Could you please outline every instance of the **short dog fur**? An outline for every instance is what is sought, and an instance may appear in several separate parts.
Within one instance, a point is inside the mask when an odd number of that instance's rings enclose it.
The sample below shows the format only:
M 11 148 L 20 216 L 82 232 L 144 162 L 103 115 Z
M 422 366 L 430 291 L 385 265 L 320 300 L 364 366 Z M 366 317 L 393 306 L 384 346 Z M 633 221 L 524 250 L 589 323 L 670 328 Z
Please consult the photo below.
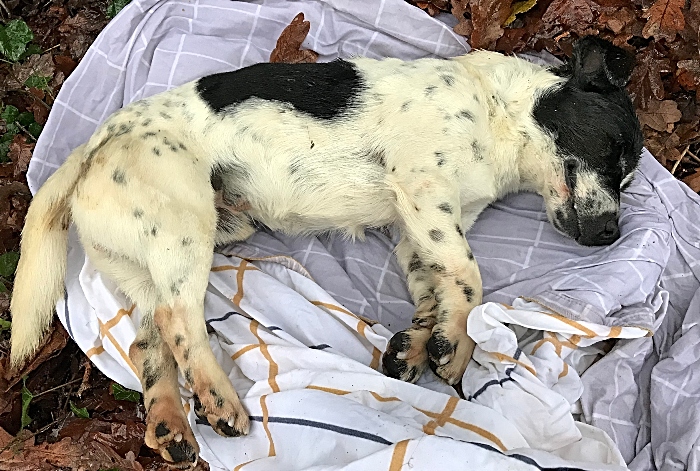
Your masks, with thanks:
M 450 385 L 460 381 L 475 345 L 466 332 L 467 315 L 483 299 L 479 269 L 464 235 L 487 204 L 511 192 L 533 191 L 543 196 L 550 221 L 559 231 L 585 245 L 608 244 L 619 238 L 618 219 L 620 190 L 632 180 L 643 144 L 639 124 L 625 88 L 634 60 L 622 50 L 598 38 L 585 38 L 576 43 L 571 60 L 564 66 L 549 68 L 482 50 L 448 60 L 426 59 L 413 61 L 356 59 L 320 64 L 260 64 L 236 71 L 209 76 L 127 106 L 110 117 L 86 143 L 75 150 L 36 195 L 27 216 L 12 303 L 12 360 L 16 365 L 32 354 L 50 323 L 54 307 L 64 290 L 68 225 L 73 221 L 90 260 L 134 301 L 145 316 L 129 354 L 140 375 L 147 412 L 146 443 L 178 468 L 189 469 L 197 460 L 198 448 L 182 407 L 177 383 L 178 369 L 192 389 L 196 414 L 225 437 L 247 434 L 250 420 L 226 374 L 219 368 L 210 348 L 203 313 L 203 300 L 215 246 L 247 239 L 260 225 L 295 235 L 335 230 L 360 239 L 366 228 L 397 224 L 403 237 L 395 250 L 416 306 L 412 327 L 394 336 L 382 360 L 385 373 L 413 383 L 428 366 Z

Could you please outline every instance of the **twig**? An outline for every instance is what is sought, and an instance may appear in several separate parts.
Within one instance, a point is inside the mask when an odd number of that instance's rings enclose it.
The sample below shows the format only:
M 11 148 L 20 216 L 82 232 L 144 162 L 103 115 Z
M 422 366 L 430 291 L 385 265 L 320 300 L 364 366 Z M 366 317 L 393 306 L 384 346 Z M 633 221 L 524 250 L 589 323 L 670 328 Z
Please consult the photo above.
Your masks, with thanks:
M 36 144 L 37 140 L 25 127 L 18 122 L 15 122 L 16 125 L 22 129 Z
M 25 441 L 38 435 L 42 433 L 47 430 L 54 425 L 66 417 L 62 416 L 35 432 L 33 432 L 29 435 L 24 437 L 14 437 L 0 450 L 0 454 L 1 454 L 12 446 L 20 441 Z
M 681 154 L 679 158 L 674 165 L 671 171 L 672 175 L 675 175 L 675 173 L 678 167 L 686 154 L 689 150 L 689 146 L 686 146 L 686 147 Z
M 78 397 L 82 397 L 83 392 L 90 387 L 89 382 L 90 377 L 92 369 L 91 362 L 86 356 L 84 362 L 85 370 L 83 376 L 82 381 L 78 390 L 76 394 Z
M 700 157 L 699 157 L 689 150 L 688 150 L 687 154 L 693 159 L 697 162 L 700 163 Z
M 0 0 L 0 6 L 7 12 L 8 16 L 11 16 L 11 11 L 9 9 L 2 0 Z
M 78 382 L 82 379 L 78 378 L 58 386 L 49 389 L 41 392 L 33 396 L 32 400 L 49 393 L 59 389 L 61 389 L 65 387 Z

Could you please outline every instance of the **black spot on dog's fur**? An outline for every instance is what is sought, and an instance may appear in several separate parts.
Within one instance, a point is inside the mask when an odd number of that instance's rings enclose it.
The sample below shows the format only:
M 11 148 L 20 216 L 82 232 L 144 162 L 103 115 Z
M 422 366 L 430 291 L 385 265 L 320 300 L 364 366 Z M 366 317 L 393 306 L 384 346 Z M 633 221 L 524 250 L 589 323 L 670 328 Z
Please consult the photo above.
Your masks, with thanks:
M 179 347 L 184 339 L 184 338 L 182 335 L 178 334 L 176 334 L 175 339 L 175 345 Z
M 117 168 L 113 171 L 112 176 L 112 180 L 119 185 L 125 185 L 126 183 L 126 179 L 125 174 L 123 170 Z
M 184 350 L 183 355 L 184 360 L 187 361 L 189 360 L 190 353 L 190 349 L 188 348 Z
M 403 112 L 409 111 L 408 110 L 412 102 L 410 101 L 412 100 L 408 100 L 401 105 L 400 110 Z
M 432 96 L 437 88 L 438 87 L 433 85 L 425 88 L 424 93 L 425 97 L 429 97 Z
M 430 269 L 437 273 L 444 273 L 446 269 L 444 265 L 436 263 L 430 265 Z
M 413 272 L 421 269 L 423 266 L 422 262 L 419 257 L 417 253 L 413 253 L 413 254 L 408 266 L 408 270 L 409 272 Z
M 144 214 L 144 212 L 142 209 L 138 208 L 135 208 L 133 212 L 133 216 L 138 219 L 142 218 Z
M 186 151 L 187 149 L 185 145 L 181 142 L 178 142 L 177 145 L 179 149 L 184 150 Z
M 114 135 L 116 136 L 120 136 L 129 133 L 133 130 L 134 126 L 134 125 L 130 123 L 131 124 L 120 124 L 119 127 L 119 131 Z
M 153 150 L 152 151 L 156 156 L 160 156 L 161 154 L 161 150 L 159 148 L 155 147 L 151 149 Z
M 145 139 L 146 138 L 154 137 L 158 134 L 155 132 L 150 131 L 142 134 L 141 137 Z
M 193 243 L 193 239 L 188 237 L 186 237 L 182 239 L 181 244 L 184 247 L 186 247 L 192 244 Z
M 468 259 L 473 261 L 474 260 L 474 256 L 472 251 L 468 251 L 467 256 Z
M 445 162 L 445 157 L 443 153 L 443 152 L 436 151 L 435 153 L 434 153 L 437 158 L 437 165 L 439 166 L 443 166 Z
M 445 234 L 442 230 L 438 229 L 432 229 L 429 231 L 429 235 L 432 240 L 436 242 L 439 242 L 443 240 L 445 236 Z
M 462 291 L 467 301 L 468 302 L 472 302 L 474 291 L 472 287 L 467 285 L 463 280 L 456 280 L 456 284 L 462 288 Z
M 455 225 L 456 231 L 461 238 L 462 236 L 463 238 L 464 234 L 459 224 Z
M 455 78 L 451 75 L 443 74 L 444 75 L 440 75 L 441 80 L 445 83 L 445 85 L 449 87 L 453 86 L 455 82 Z
M 312 139 L 310 142 L 310 149 L 313 149 L 315 145 L 314 141 Z
M 167 120 L 173 119 L 171 118 L 173 117 L 169 114 L 166 113 L 162 111 L 159 114 L 161 117 Z
M 152 121 L 152 119 L 151 118 L 147 118 L 140 124 L 145 127 L 150 125 Z
M 471 145 L 472 149 L 473 156 L 475 161 L 482 161 L 483 159 L 483 149 L 479 143 L 477 142 L 479 141 L 474 140 Z
M 156 237 L 158 232 L 158 230 L 157 226 L 153 226 L 150 231 L 151 236 Z
M 153 398 L 151 398 L 147 407 L 147 413 L 150 412 L 150 411 L 153 406 L 157 401 L 157 398 L 155 397 Z
M 183 375 L 185 379 L 190 385 L 194 385 L 194 380 L 191 368 L 186 368 L 183 373 Z M 197 396 L 196 401 L 197 403 L 199 400 Z M 200 403 L 200 407 L 201 409 L 201 405 Z
M 145 350 L 149 348 L 149 342 L 145 339 L 139 341 L 134 343 L 134 345 L 137 349 L 141 350 Z
M 156 369 L 148 358 L 143 361 L 143 371 L 142 378 L 143 382 L 144 392 L 150 390 L 160 379 L 162 373 Z
M 468 110 L 460 110 L 455 116 L 459 118 L 465 119 L 472 122 L 475 120 L 473 113 Z
M 299 170 L 301 166 L 300 162 L 298 161 L 293 161 L 289 166 L 289 171 L 290 175 L 295 175 Z
M 330 119 L 340 115 L 354 106 L 361 92 L 365 88 L 361 77 L 353 63 L 342 60 L 337 60 L 327 63 L 314 63 L 306 64 L 260 63 L 235 71 L 216 74 L 197 80 L 196 91 L 215 113 L 225 113 L 227 109 L 254 97 L 264 100 L 271 100 L 290 104 L 297 110 L 318 119 Z
M 448 214 L 452 214 L 453 210 L 452 206 L 448 203 L 445 202 L 438 205 L 438 209 L 439 209 L 443 212 Z

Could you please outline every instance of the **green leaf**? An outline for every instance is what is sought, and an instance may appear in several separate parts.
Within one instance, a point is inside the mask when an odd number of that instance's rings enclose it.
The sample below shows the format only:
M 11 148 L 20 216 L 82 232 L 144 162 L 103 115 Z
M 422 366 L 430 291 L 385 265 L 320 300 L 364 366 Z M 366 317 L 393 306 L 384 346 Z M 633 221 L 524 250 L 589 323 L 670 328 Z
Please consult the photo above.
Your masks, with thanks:
M 11 329 L 11 322 L 3 319 L 0 319 L 0 332 Z M 0 282 L 0 286 L 6 289 L 3 284 L 4 283 Z M 0 291 L 2 291 L 1 288 Z
M 124 400 L 132 402 L 140 402 L 140 394 L 135 391 L 127 389 L 117 383 L 112 383 L 111 387 L 113 396 L 118 400 Z
M 10 142 L 2 141 L 0 141 L 0 163 L 9 162 L 10 160 L 8 156 L 10 144 Z
M 39 124 L 35 122 L 31 122 L 27 127 L 27 129 L 29 132 L 35 139 L 38 138 L 43 128 L 42 125 Z
M 32 88 L 36 88 L 42 90 L 48 89 L 48 84 L 52 77 L 35 75 L 34 74 L 27 78 L 24 84 L 28 87 Z
M 34 38 L 33 34 L 27 25 L 23 20 L 12 20 L 4 27 L 0 27 L 0 51 L 9 61 L 14 62 L 18 61 L 27 48 L 27 44 Z
M 19 114 L 16 120 L 19 124 L 25 127 L 30 126 L 28 125 L 35 121 L 33 113 L 29 112 L 24 112 Z
M 21 391 L 22 397 L 22 404 L 21 425 L 21 429 L 23 429 L 32 422 L 33 419 L 28 415 L 28 411 L 30 403 L 34 396 L 26 387 L 26 376 L 22 378 L 23 380 L 23 386 Z
M 6 278 L 10 278 L 13 276 L 19 260 L 19 253 L 11 251 L 4 254 L 0 255 L 0 276 Z
M 0 114 L 0 118 L 2 118 L 8 125 L 12 123 L 16 120 L 19 115 L 19 111 L 16 107 L 11 105 L 7 105 Z
M 29 44 L 24 52 L 20 55 L 19 60 L 20 61 L 21 61 L 34 54 L 41 54 L 42 50 L 40 46 L 36 44 Z
M 89 412 L 88 412 L 86 407 L 80 408 L 74 405 L 73 401 L 69 401 L 69 403 L 71 410 L 77 417 L 82 418 L 90 418 Z
M 112 0 L 108 6 L 106 13 L 106 16 L 110 19 L 114 18 L 126 5 L 130 3 L 131 0 Z

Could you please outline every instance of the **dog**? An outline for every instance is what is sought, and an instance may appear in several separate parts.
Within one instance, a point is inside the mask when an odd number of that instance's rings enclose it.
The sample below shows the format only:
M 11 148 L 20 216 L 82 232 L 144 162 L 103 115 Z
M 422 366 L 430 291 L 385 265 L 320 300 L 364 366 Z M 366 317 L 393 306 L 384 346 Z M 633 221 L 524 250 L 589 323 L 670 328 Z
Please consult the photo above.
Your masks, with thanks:
M 367 228 L 396 224 L 402 237 L 395 251 L 417 309 L 411 327 L 394 335 L 382 360 L 386 375 L 414 383 L 428 366 L 450 385 L 460 381 L 475 345 L 466 332 L 468 312 L 482 301 L 481 277 L 465 234 L 485 207 L 510 192 L 529 191 L 542 195 L 549 220 L 558 231 L 584 245 L 612 244 L 619 236 L 620 192 L 631 182 L 641 155 L 642 135 L 632 103 L 624 88 L 635 62 L 624 50 L 591 36 L 576 42 L 570 61 L 550 69 L 498 53 L 475 51 L 453 59 L 377 60 L 358 58 L 315 64 L 258 64 L 236 71 L 212 75 L 129 105 L 109 117 L 86 143 L 77 148 L 37 193 L 27 214 L 12 301 L 12 364 L 19 365 L 33 353 L 50 323 L 55 305 L 64 289 L 68 227 L 73 222 L 91 262 L 141 308 L 143 320 L 129 354 L 140 375 L 147 414 L 146 443 L 174 466 L 189 470 L 197 461 L 198 447 L 182 406 L 178 386 L 178 369 L 193 392 L 195 413 L 223 436 L 246 435 L 250 420 L 229 380 L 218 364 L 209 346 L 202 306 L 215 246 L 248 239 L 260 226 L 294 235 L 334 231 L 359 239 Z

